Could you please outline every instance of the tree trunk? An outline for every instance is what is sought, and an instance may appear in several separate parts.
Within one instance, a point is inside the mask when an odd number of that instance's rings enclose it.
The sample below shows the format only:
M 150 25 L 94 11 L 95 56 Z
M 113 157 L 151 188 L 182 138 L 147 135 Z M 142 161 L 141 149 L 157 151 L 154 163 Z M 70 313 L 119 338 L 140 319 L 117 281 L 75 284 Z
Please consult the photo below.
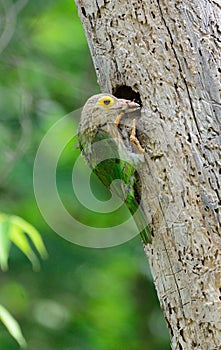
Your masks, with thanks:
M 158 296 L 170 330 L 172 349 L 192 350 L 221 349 L 221 243 L 219 210 L 220 206 L 220 118 L 221 114 L 220 91 L 220 66 L 221 40 L 219 36 L 221 29 L 221 7 L 218 0 L 152 0 L 143 1 L 135 0 L 76 0 L 81 20 L 85 30 L 101 89 L 124 98 L 140 98 L 143 108 L 139 125 L 138 136 L 142 145 L 146 150 L 146 163 L 142 180 L 145 188 L 143 202 L 153 233 L 152 244 L 145 247 L 145 251 L 148 256 Z

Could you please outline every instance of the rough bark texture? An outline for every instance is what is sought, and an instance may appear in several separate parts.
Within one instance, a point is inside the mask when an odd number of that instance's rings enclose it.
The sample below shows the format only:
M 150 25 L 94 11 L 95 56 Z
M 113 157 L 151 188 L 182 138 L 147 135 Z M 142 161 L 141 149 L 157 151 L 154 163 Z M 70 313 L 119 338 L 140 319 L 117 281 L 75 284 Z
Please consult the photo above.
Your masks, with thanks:
M 144 170 L 143 182 L 145 187 L 143 203 L 153 231 L 153 243 L 145 248 L 150 264 L 159 299 L 170 330 L 172 349 L 181 349 L 186 350 L 197 349 L 201 350 L 221 348 L 221 243 L 219 210 L 220 206 L 220 127 L 221 107 L 220 100 L 221 6 L 218 0 L 195 0 L 191 1 L 167 0 L 76 0 L 79 12 L 86 34 L 100 85 L 103 92 L 117 93 L 126 99 L 128 90 L 121 87 L 126 85 L 139 93 L 143 106 L 143 110 L 139 126 L 141 130 L 138 134 L 143 147 L 146 147 L 146 166 Z

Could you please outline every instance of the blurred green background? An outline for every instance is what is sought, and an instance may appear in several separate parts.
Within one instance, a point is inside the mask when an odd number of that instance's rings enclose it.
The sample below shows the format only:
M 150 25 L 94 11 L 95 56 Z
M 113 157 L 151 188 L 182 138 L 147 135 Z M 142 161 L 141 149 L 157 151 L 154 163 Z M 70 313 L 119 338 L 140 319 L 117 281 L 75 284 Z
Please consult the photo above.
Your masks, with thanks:
M 34 273 L 29 262 L 17 248 L 13 247 L 9 263 L 9 271 L 0 273 L 0 303 L 6 307 L 19 322 L 30 350 L 118 350 L 122 349 L 133 350 L 143 349 L 158 350 L 170 350 L 168 334 L 139 237 L 117 247 L 102 249 L 91 249 L 75 245 L 58 236 L 44 221 L 36 204 L 32 182 L 33 164 L 40 141 L 50 127 L 63 116 L 81 107 L 89 96 L 99 92 L 93 67 L 83 30 L 73 0 L 41 1 L 30 0 L 4 1 L 0 2 L 0 145 L 0 211 L 21 216 L 36 227 L 40 232 L 47 248 L 49 256 L 47 260 L 41 262 L 41 270 Z M 68 202 L 68 209 L 80 219 L 89 224 L 98 218 L 82 208 L 70 191 L 72 170 L 75 158 L 80 154 L 74 149 L 75 140 L 66 148 L 58 165 L 57 178 L 59 192 L 63 200 Z M 0 350 L 14 350 L 20 348 L 1 323 L 0 326 Z M 107 227 L 116 218 L 103 215 L 99 220 Z M 77 120 L 73 119 L 73 136 L 76 132 Z M 98 193 L 101 186 L 94 181 Z

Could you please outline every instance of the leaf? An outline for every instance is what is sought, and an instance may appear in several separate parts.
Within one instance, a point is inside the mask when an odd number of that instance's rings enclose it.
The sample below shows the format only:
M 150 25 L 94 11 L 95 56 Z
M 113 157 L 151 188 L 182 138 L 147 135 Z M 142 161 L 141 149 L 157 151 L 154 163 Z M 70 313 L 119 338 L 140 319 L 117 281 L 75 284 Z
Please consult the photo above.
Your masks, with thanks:
M 39 270 L 40 266 L 38 258 L 33 250 L 31 246 L 28 237 L 25 235 L 27 234 L 42 258 L 47 258 L 47 252 L 42 239 L 38 231 L 30 224 L 23 219 L 17 216 L 10 216 L 0 212 L 0 266 L 3 271 L 6 271 L 8 268 L 8 262 L 10 247 L 12 242 L 26 255 L 31 262 L 34 270 Z
M 9 253 L 11 245 L 9 234 L 10 221 L 9 221 L 7 216 L 1 214 L 0 217 L 0 265 L 2 270 L 5 271 L 8 269 L 8 261 Z
M 20 327 L 18 323 L 10 313 L 1 305 L 0 306 L 0 319 L 7 329 L 12 336 L 18 343 L 22 349 L 25 349 L 26 347 L 26 341 L 23 335 Z
M 23 219 L 17 216 L 11 216 L 11 222 L 23 231 L 29 236 L 33 243 L 35 247 L 43 259 L 47 258 L 48 255 L 42 239 L 38 231 L 30 224 Z
M 34 270 L 37 271 L 41 268 L 40 267 L 39 261 L 36 255 L 32 249 L 28 240 L 25 234 L 22 229 L 22 228 L 17 226 L 13 223 L 11 226 L 10 231 L 10 238 L 13 243 L 25 254 L 32 264 Z

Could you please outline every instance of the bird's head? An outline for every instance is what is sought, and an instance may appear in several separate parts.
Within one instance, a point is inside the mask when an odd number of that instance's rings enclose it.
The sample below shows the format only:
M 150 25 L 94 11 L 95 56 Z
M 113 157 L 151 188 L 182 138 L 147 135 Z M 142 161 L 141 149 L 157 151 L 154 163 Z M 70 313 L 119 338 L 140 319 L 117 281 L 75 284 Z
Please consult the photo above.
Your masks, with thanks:
M 89 98 L 84 107 L 82 113 L 82 117 L 85 118 L 85 117 L 94 119 L 95 124 L 99 125 L 102 121 L 105 123 L 109 121 L 113 121 L 115 116 L 122 112 L 129 113 L 135 111 L 140 108 L 140 105 L 136 102 L 125 99 L 119 99 L 114 96 L 110 94 L 98 94 Z
M 96 107 L 104 111 L 116 111 L 120 113 L 121 112 L 131 112 L 136 110 L 140 108 L 140 105 L 137 103 L 133 101 L 125 99 L 119 99 L 112 95 L 108 94 L 99 94 L 95 96 L 97 96 Z
M 84 106 L 82 111 L 81 118 L 78 130 L 80 137 L 91 139 L 96 132 L 98 128 L 108 123 L 113 123 L 118 115 L 122 113 L 128 113 L 133 112 L 140 108 L 140 105 L 134 101 L 118 98 L 110 94 L 101 93 L 93 96 L 89 98 Z

